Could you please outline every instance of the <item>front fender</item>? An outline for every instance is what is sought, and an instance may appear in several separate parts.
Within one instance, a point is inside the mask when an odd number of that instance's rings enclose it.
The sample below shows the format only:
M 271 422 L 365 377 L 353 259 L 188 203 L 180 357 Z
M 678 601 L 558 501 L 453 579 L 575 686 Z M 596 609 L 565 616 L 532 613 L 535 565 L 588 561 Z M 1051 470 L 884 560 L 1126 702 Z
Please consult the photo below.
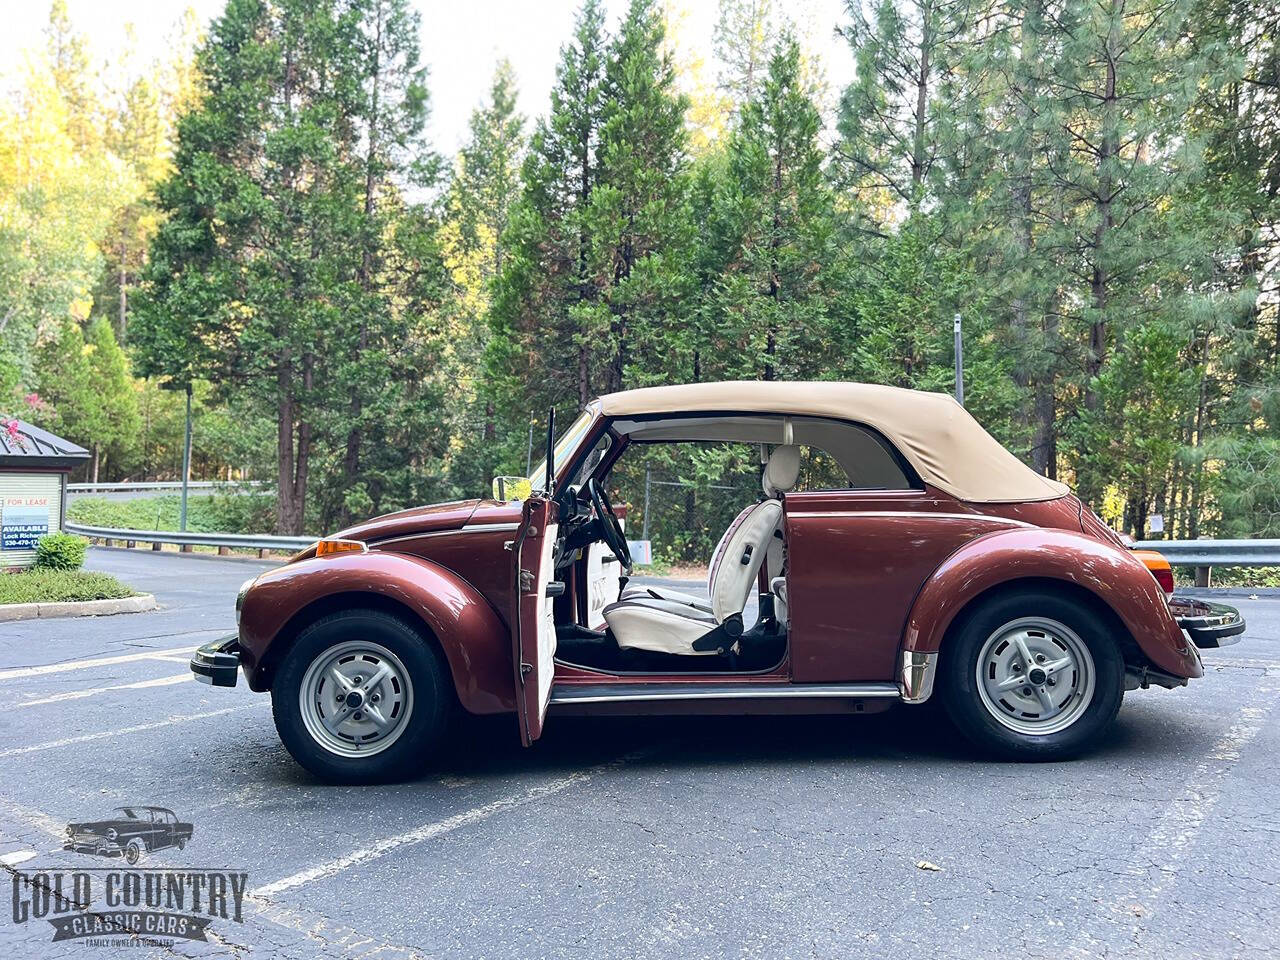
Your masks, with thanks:
M 388 600 L 420 619 L 435 637 L 446 657 L 462 707 L 473 713 L 509 712 L 515 709 L 510 631 L 486 598 L 464 579 L 438 564 L 416 557 L 380 550 L 308 559 L 286 565 L 259 576 L 244 598 L 240 622 L 241 663 L 251 689 L 261 691 L 270 687 L 270 670 L 280 652 L 274 645 L 290 641 L 295 631 L 289 625 L 300 623 L 320 606 L 328 611 L 359 605 L 361 595 Z
M 985 591 L 1009 582 L 1032 579 L 1065 581 L 1090 592 L 1111 609 L 1156 668 L 1179 677 L 1199 677 L 1204 673 L 1199 659 L 1173 618 L 1161 588 L 1141 562 L 1128 552 L 1078 533 L 1044 528 L 1020 528 L 991 533 L 970 542 L 947 558 L 924 584 L 909 614 L 901 648 L 906 653 L 936 653 L 949 627 L 961 610 Z

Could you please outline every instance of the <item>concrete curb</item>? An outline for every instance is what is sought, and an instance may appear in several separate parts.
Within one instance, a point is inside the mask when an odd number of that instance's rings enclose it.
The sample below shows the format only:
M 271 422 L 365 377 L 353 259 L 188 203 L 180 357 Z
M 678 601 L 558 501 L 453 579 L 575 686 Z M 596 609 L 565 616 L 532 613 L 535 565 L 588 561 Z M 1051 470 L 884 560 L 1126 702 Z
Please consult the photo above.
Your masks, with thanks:
M 157 603 L 153 594 L 143 594 L 125 598 L 82 601 L 17 604 L 0 605 L 0 622 L 6 622 L 40 618 L 63 618 L 145 612 L 157 608 Z

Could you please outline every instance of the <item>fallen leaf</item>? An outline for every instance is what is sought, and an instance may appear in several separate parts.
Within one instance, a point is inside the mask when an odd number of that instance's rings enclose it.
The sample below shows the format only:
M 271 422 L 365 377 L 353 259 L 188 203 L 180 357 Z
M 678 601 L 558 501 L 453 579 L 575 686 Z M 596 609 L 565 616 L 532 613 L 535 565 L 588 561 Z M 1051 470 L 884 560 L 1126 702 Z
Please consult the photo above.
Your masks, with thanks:
M 916 867 L 921 870 L 933 872 L 942 872 L 943 868 L 931 862 L 924 860 L 916 861 Z

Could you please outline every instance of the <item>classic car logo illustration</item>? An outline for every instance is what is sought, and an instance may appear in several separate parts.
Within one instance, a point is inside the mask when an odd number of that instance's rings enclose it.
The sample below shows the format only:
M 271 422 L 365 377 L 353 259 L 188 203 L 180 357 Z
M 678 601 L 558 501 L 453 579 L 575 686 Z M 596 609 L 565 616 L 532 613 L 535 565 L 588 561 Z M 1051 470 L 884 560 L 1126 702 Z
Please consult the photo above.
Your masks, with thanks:
M 171 847 L 182 850 L 192 837 L 193 827 L 191 823 L 180 821 L 171 809 L 153 806 L 128 806 L 117 808 L 104 820 L 68 824 L 64 849 L 104 857 L 122 857 L 130 865 L 136 865 L 148 852 Z
M 249 874 L 236 870 L 182 867 L 141 867 L 139 861 L 162 850 L 184 851 L 193 834 L 193 824 L 182 820 L 169 808 L 150 805 L 120 806 L 101 819 L 68 824 L 62 850 L 90 858 L 116 860 L 115 866 L 79 865 L 74 867 L 52 866 L 10 871 L 12 887 L 12 923 L 24 924 L 33 919 L 46 921 L 54 928 L 53 942 L 76 940 L 87 945 L 118 946 L 170 946 L 177 940 L 206 940 L 206 929 L 217 919 L 243 922 L 242 910 Z

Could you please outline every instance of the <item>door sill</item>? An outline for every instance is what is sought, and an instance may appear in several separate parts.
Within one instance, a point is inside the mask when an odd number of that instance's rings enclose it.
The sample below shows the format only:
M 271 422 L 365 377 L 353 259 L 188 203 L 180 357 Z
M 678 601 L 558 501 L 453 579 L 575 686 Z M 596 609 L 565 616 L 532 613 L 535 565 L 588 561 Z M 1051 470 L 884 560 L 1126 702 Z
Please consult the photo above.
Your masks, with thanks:
M 552 689 L 550 706 L 601 703 L 731 700 L 881 699 L 900 698 L 900 689 L 893 683 L 802 684 L 729 683 L 721 684 L 658 683 L 650 684 L 625 683 L 562 684 Z

